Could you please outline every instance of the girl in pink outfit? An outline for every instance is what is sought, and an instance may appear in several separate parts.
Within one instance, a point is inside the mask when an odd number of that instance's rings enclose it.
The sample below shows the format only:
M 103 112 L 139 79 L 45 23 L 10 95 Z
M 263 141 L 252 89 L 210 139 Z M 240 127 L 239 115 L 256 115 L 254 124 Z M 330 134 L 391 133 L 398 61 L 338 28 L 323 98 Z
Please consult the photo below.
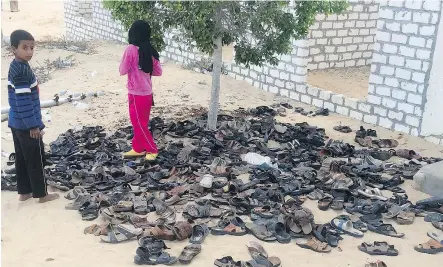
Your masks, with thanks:
M 151 76 L 162 76 L 162 69 L 159 60 L 159 54 L 151 45 L 150 39 L 151 29 L 147 22 L 139 20 L 134 22 L 129 30 L 128 36 L 129 44 L 124 53 L 119 70 L 121 75 L 128 75 L 128 79 L 127 86 L 128 90 L 129 108 L 130 119 L 134 130 L 134 136 L 132 142 L 132 150 L 123 154 L 125 158 L 132 158 L 146 155 L 146 160 L 155 160 L 158 154 L 157 148 L 148 126 L 151 108 L 153 103 L 152 81 Z

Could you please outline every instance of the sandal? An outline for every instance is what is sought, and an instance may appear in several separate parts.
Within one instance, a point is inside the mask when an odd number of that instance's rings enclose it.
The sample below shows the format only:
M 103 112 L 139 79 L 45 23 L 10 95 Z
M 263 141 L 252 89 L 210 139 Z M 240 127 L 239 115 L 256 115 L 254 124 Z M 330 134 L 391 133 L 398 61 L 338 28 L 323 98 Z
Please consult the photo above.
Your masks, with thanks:
M 334 199 L 330 196 L 326 196 L 322 198 L 318 201 L 318 208 L 323 211 L 324 211 L 328 210 L 333 200 Z
M 214 260 L 214 265 L 220 267 L 243 267 L 241 262 L 239 261 L 235 261 L 231 256 L 227 256 L 222 258 Z
M 338 126 L 334 126 L 333 129 L 340 132 L 344 133 L 348 133 L 352 132 L 352 130 L 349 126 L 339 125 Z
M 290 243 L 291 239 L 291 236 L 287 231 L 285 223 L 279 222 L 275 225 L 274 234 L 276 238 L 279 243 Z
M 405 234 L 403 233 L 397 233 L 397 232 L 394 227 L 390 224 L 382 224 L 378 226 L 375 226 L 371 224 L 368 224 L 368 229 L 373 232 L 388 236 L 400 238 L 404 237 Z
M 177 222 L 172 229 L 172 231 L 174 234 L 177 240 L 181 241 L 191 237 L 193 228 L 189 222 L 181 221 L 182 222 Z
M 360 189 L 358 190 L 358 194 L 359 193 L 362 195 L 372 199 L 376 199 L 384 201 L 385 201 L 389 198 L 384 197 L 381 192 L 378 188 L 369 188 L 364 190 Z
M 191 244 L 199 244 L 203 243 L 203 242 L 206 237 L 210 232 L 210 230 L 206 224 L 202 224 L 200 225 L 194 225 L 193 227 L 192 234 L 189 240 Z
M 166 252 L 162 252 L 162 251 L 155 253 L 151 253 L 148 249 L 140 247 L 139 249 L 145 251 L 144 255 L 142 256 L 137 254 L 134 258 L 134 263 L 140 265 L 172 265 L 174 264 L 179 260 L 175 257 L 171 256 Z
M 438 242 L 443 245 L 443 233 L 432 232 L 428 232 L 427 235 L 432 238 Z
M 393 148 L 398 146 L 399 142 L 393 139 L 380 139 L 378 140 L 373 140 L 372 143 L 380 148 Z
M 352 224 L 351 220 L 348 220 L 342 217 L 339 217 L 332 220 L 331 219 L 331 224 L 334 228 L 338 229 L 347 234 L 355 237 L 359 238 L 363 237 L 364 234 L 360 231 L 355 229 Z
M 175 240 L 175 236 L 173 232 L 169 229 L 164 226 L 160 225 L 158 225 L 154 227 L 149 229 L 146 229 L 143 234 L 146 237 L 154 237 L 158 239 L 171 241 Z
M 437 241 L 433 239 L 431 239 L 427 242 L 414 247 L 415 250 L 422 253 L 431 254 L 436 254 L 442 252 L 443 252 L 443 245 Z
M 133 202 L 129 201 L 119 201 L 117 204 L 112 207 L 113 211 L 116 212 L 129 212 L 133 210 Z
M 196 256 L 201 252 L 201 248 L 202 249 L 200 244 L 190 244 L 185 247 L 181 253 L 178 259 L 181 264 L 189 264 L 195 256 Z
M 85 202 L 79 210 L 82 216 L 82 220 L 89 221 L 91 221 L 97 218 L 98 218 L 99 208 L 96 202 Z
M 147 200 L 143 197 L 138 196 L 136 197 L 135 198 L 133 202 L 134 212 L 134 213 L 142 215 L 146 215 L 148 213 L 148 209 Z
M 132 227 L 132 229 L 128 226 L 119 225 L 113 226 L 111 224 L 111 228 L 107 236 L 103 237 L 101 237 L 101 240 L 106 243 L 110 243 L 114 244 L 119 243 L 130 240 L 142 234 L 144 230 Z
M 365 242 L 358 246 L 359 250 L 366 253 L 370 255 L 381 255 L 392 256 L 396 256 L 398 255 L 398 251 L 399 250 L 395 249 L 394 245 L 390 245 L 386 242 L 381 242 L 375 241 L 371 244 Z
M 72 190 L 68 191 L 66 195 L 65 196 L 66 199 L 70 200 L 74 200 L 81 194 L 88 194 L 88 193 L 84 187 L 79 186 L 75 186 Z
M 331 247 L 326 243 L 320 241 L 314 237 L 312 237 L 312 238 L 306 241 L 297 241 L 297 245 L 303 248 L 312 250 L 316 252 L 325 253 L 327 253 L 331 251 Z
M 259 225 L 250 223 L 248 223 L 247 225 L 246 223 L 246 228 L 248 231 L 250 233 L 256 237 L 258 239 L 262 241 L 268 242 L 269 241 L 273 241 L 277 240 L 276 236 L 268 229 L 268 225 L 264 224 Z
M 409 225 L 413 223 L 414 222 L 415 214 L 414 212 L 408 211 L 401 211 L 397 216 L 397 223 L 398 223 L 402 225 Z
M 387 267 L 386 263 L 385 263 L 382 261 L 377 260 L 376 262 L 372 262 L 365 264 L 365 267 Z
M 247 245 L 248 250 L 249 254 L 256 253 L 258 253 L 262 255 L 267 258 L 268 256 L 268 254 L 264 248 L 258 243 L 254 241 L 249 241 L 249 245 Z
M 234 217 L 226 226 L 218 227 L 213 227 L 211 230 L 211 234 L 216 235 L 227 235 L 242 236 L 246 234 L 247 232 L 245 228 L 245 224 L 243 220 L 239 217 Z
M 216 217 L 220 217 L 222 213 L 223 212 L 219 209 L 214 208 L 210 206 L 208 205 L 210 204 L 203 205 L 199 205 L 191 204 L 186 207 L 183 213 L 183 215 L 188 216 L 194 219 L 199 218 Z

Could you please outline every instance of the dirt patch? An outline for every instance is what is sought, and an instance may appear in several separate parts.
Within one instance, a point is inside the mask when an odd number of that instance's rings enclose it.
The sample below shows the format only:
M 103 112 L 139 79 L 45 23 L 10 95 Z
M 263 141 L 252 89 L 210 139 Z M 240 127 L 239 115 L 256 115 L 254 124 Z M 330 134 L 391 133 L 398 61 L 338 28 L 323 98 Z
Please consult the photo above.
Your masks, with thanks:
M 370 71 L 370 66 L 363 66 L 365 67 L 346 68 L 342 68 L 321 70 L 317 70 L 309 71 L 308 74 L 307 81 L 309 85 L 334 92 L 335 93 L 342 94 L 348 97 L 351 97 L 363 100 L 366 99 L 368 91 L 368 86 Z

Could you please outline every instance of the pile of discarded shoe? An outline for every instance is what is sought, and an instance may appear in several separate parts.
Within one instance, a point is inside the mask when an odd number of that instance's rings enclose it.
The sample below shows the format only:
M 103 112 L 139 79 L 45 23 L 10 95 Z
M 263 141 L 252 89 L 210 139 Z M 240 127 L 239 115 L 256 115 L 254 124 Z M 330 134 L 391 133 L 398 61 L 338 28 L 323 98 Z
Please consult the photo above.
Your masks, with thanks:
M 150 120 L 150 128 L 161 151 L 155 161 L 140 159 L 122 159 L 122 153 L 129 150 L 133 130 L 129 127 L 122 128 L 111 134 L 106 134 L 102 127 L 87 127 L 67 131 L 50 145 L 45 171 L 49 186 L 67 191 L 66 198 L 73 201 L 65 209 L 78 210 L 83 220 L 93 220 L 100 216 L 107 222 L 103 225 L 91 225 L 84 232 L 102 236 L 103 242 L 114 243 L 139 238 L 140 245 L 134 262 L 141 264 L 189 263 L 201 250 L 200 245 L 207 235 L 252 235 L 262 241 L 288 243 L 295 238 L 309 238 L 296 243 L 301 247 L 320 252 L 330 252 L 346 235 L 362 238 L 365 231 L 396 237 L 405 236 L 383 219 L 394 219 L 401 224 L 413 224 L 415 216 L 423 216 L 441 230 L 443 221 L 442 199 L 412 203 L 402 187 L 405 179 L 410 179 L 422 166 L 442 159 L 422 157 L 410 149 L 382 150 L 399 145 L 394 139 L 373 139 L 378 134 L 373 130 L 361 128 L 356 132 L 356 142 L 366 144 L 364 149 L 327 137 L 324 129 L 304 123 L 289 124 L 276 122 L 275 116 L 283 114 L 282 105 L 277 108 L 259 107 L 248 112 L 241 110 L 242 117 L 219 115 L 217 132 L 205 130 L 206 115 L 190 120 L 169 122 L 157 117 Z M 350 214 L 336 217 L 326 224 L 317 224 L 311 211 L 302 205 L 308 199 L 317 201 L 319 210 L 343 210 Z M 176 258 L 166 253 L 160 240 L 187 240 L 192 243 Z M 363 244 L 358 249 L 368 253 L 381 250 L 393 255 L 395 249 L 383 241 Z M 2 189 L 14 189 L 12 169 L 2 176 Z M 239 266 L 233 259 L 221 258 L 222 266 Z M 394 156 L 402 158 L 396 163 L 386 161 Z M 385 197 L 383 190 L 393 191 L 393 197 Z M 148 221 L 147 213 L 155 213 L 157 218 Z M 264 257 L 261 253 L 259 258 L 253 258 L 257 263 Z M 181 214 L 185 220 L 177 221 Z

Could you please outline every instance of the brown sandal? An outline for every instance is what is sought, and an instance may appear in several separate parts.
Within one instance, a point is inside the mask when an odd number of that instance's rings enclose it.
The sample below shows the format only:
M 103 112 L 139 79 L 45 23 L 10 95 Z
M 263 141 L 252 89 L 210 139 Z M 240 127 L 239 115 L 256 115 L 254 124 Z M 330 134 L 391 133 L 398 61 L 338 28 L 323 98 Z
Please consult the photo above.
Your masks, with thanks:
M 415 250 L 422 253 L 431 254 L 436 254 L 442 252 L 443 252 L 443 245 L 437 241 L 433 239 L 431 239 L 427 242 L 414 247 Z
M 181 221 L 182 222 L 177 222 L 172 229 L 172 231 L 174 234 L 177 240 L 184 240 L 188 238 L 192 235 L 192 226 L 189 222 Z
M 327 243 L 319 241 L 319 240 L 314 237 L 312 237 L 312 238 L 306 241 L 298 241 L 297 244 L 299 246 L 306 249 L 310 249 L 317 252 L 323 253 L 327 253 L 331 251 L 331 248 Z
M 175 240 L 175 237 L 173 232 L 169 229 L 164 226 L 155 226 L 154 228 L 148 229 L 145 230 L 143 236 L 149 236 L 157 238 L 162 240 L 166 240 L 171 241 Z

